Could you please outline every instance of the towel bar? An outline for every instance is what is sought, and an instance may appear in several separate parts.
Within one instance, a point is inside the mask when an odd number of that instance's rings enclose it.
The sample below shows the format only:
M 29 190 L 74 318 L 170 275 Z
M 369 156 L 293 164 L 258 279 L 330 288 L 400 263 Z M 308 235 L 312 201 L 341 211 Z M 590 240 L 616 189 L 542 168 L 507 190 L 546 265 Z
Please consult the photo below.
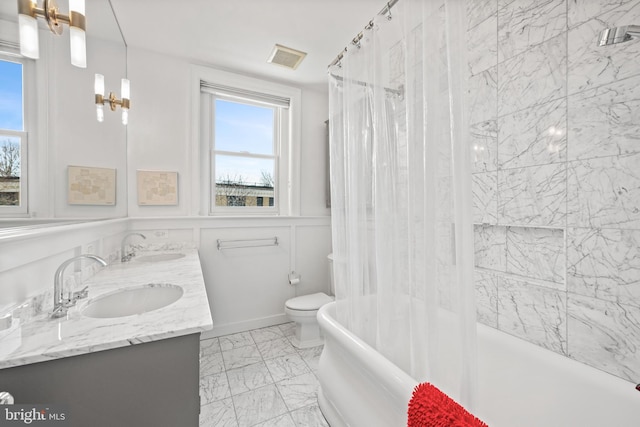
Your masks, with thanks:
M 233 249 L 248 248 L 257 247 L 278 246 L 279 244 L 278 237 L 273 237 L 269 238 L 243 239 L 225 240 L 217 239 L 217 248 L 219 251 L 225 249 Z

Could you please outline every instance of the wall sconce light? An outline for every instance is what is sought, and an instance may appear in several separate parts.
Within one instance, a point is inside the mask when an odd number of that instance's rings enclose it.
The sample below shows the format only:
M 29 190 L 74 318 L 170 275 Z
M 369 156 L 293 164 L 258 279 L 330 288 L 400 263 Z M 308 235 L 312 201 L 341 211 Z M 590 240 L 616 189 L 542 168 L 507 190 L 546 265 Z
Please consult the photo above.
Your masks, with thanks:
M 128 113 L 130 106 L 130 81 L 127 79 L 121 79 L 121 100 L 117 99 L 114 93 L 110 91 L 108 98 L 104 98 L 105 89 L 104 80 L 104 76 L 100 74 L 95 74 L 95 92 L 96 114 L 97 120 L 101 123 L 104 119 L 104 105 L 109 104 L 111 111 L 115 111 L 118 105 L 122 110 L 122 121 L 123 125 L 128 125 Z
M 57 35 L 63 34 L 63 24 L 68 24 L 70 31 L 70 52 L 72 65 L 85 69 L 87 65 L 86 52 L 85 0 L 69 0 L 69 15 L 60 14 L 55 0 L 44 0 L 43 7 L 38 7 L 37 0 L 18 0 L 20 48 L 21 54 L 29 58 L 38 59 L 39 55 L 38 25 L 37 18 L 43 16 L 52 32 Z

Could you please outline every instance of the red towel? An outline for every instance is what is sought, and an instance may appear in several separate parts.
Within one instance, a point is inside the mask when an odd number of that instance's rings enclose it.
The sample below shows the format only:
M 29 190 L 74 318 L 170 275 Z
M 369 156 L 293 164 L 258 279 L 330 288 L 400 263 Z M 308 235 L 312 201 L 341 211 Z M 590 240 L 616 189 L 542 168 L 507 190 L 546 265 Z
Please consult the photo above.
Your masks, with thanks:
M 460 405 L 436 387 L 428 383 L 424 383 L 415 387 L 413 394 L 408 407 L 408 427 L 488 427 L 486 424 L 471 414 Z

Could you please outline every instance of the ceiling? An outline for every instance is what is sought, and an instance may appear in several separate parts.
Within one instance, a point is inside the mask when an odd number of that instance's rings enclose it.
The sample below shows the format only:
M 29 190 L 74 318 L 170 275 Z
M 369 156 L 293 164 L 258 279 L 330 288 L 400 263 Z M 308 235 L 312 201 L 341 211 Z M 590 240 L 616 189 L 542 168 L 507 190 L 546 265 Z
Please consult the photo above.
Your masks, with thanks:
M 146 49 L 186 59 L 193 63 L 211 66 L 323 91 L 327 91 L 326 78 L 326 67 L 386 4 L 384 0 L 150 0 L 110 0 L 111 6 L 105 0 L 86 0 L 87 32 L 102 38 L 120 37 L 110 9 L 113 8 L 127 46 Z M 307 56 L 295 71 L 265 62 L 276 44 L 307 52 Z M 17 19 L 17 0 L 0 0 L 0 17 L 12 20 Z M 68 10 L 67 0 L 57 0 L 62 12 Z M 39 24 L 44 28 L 44 21 Z
M 194 63 L 213 66 L 252 75 L 326 91 L 326 67 L 349 42 L 387 3 L 383 0 L 181 0 L 110 0 L 128 46 L 146 49 L 166 54 L 185 58 Z M 265 62 L 276 43 L 308 53 L 296 71 Z M 88 26 L 94 17 L 87 16 Z

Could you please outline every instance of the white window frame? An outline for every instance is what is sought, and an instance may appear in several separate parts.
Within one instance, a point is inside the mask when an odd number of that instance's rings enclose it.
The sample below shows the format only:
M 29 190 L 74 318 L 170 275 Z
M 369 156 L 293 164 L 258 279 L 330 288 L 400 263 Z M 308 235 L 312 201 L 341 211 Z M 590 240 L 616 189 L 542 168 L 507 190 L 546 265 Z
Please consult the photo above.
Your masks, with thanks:
M 191 69 L 191 99 L 192 195 L 191 211 L 199 215 L 226 216 L 249 216 L 254 215 L 275 216 L 296 216 L 300 214 L 300 160 L 301 110 L 301 90 L 290 86 L 219 70 L 194 65 Z M 283 113 L 280 121 L 281 127 L 276 126 L 280 143 L 275 149 L 277 156 L 275 168 L 276 179 L 274 207 L 218 207 L 212 209 L 215 203 L 213 164 L 212 139 L 213 135 L 212 128 L 213 124 L 212 115 L 210 97 L 202 96 L 200 85 L 201 81 L 276 97 L 289 99 L 289 106 L 288 110 L 280 109 Z
M 28 139 L 30 126 L 32 126 L 35 106 L 34 97 L 32 96 L 35 91 L 35 73 L 32 60 L 22 57 L 13 50 L 3 43 L 0 46 L 0 60 L 22 64 L 23 94 L 23 130 L 19 131 L 4 129 L 0 129 L 0 136 L 18 137 L 20 140 L 20 206 L 0 206 L 0 217 L 13 217 L 28 216 L 29 212 L 29 166 Z
M 236 215 L 254 214 L 279 215 L 279 206 L 278 201 L 282 191 L 280 188 L 280 156 L 282 145 L 287 144 L 287 136 L 283 135 L 282 128 L 286 128 L 286 123 L 288 114 L 280 107 L 267 105 L 253 100 L 237 98 L 222 94 L 216 94 L 211 97 L 212 101 L 210 104 L 211 111 L 204 113 L 209 115 L 211 125 L 208 131 L 211 138 L 210 181 L 211 194 L 209 212 L 213 215 L 223 214 Z M 216 206 L 215 201 L 216 187 L 215 160 L 217 155 L 223 155 L 237 157 L 270 159 L 274 159 L 274 199 L 276 202 L 273 206 L 252 207 L 254 206 Z M 263 107 L 267 106 L 273 108 L 274 113 L 273 144 L 271 155 L 267 155 L 237 151 L 233 151 L 217 150 L 212 136 L 215 134 L 215 100 L 219 99 L 227 101 L 237 102 L 248 105 Z

